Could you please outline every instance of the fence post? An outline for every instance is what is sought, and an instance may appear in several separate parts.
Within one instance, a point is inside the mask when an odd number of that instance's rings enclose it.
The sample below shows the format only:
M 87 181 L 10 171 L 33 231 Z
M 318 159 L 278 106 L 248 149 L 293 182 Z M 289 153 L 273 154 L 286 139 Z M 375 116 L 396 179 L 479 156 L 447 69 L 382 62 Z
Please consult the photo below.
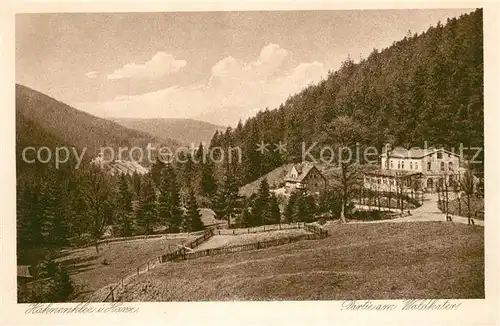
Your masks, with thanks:
M 139 275 L 139 267 L 137 267 L 137 275 Z
M 124 288 L 124 281 L 122 277 L 121 281 L 122 289 Z
M 111 297 L 111 301 L 114 302 L 114 297 L 113 288 L 114 287 L 110 286 Z
M 235 235 L 235 229 L 233 229 L 233 235 Z
M 147 269 L 149 272 L 150 268 L 150 263 L 148 260 L 147 265 Z

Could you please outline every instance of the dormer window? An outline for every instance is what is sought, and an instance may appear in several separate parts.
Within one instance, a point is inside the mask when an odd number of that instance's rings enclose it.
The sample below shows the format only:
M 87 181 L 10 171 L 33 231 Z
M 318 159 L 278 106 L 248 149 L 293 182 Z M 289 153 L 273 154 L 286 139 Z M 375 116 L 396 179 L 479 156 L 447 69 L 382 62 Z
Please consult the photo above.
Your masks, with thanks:
M 444 154 L 440 151 L 441 152 L 437 152 L 437 159 L 442 159 L 443 155 Z

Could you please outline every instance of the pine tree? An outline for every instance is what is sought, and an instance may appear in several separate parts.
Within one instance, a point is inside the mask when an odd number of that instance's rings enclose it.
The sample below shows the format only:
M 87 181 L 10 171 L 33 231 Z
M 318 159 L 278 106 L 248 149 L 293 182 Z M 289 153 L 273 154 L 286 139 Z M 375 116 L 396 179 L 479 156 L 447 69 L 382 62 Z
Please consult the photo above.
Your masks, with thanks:
M 254 221 L 253 220 L 253 216 L 249 209 L 247 208 L 245 208 L 242 210 L 240 227 L 251 227 L 255 225 Z
M 184 231 L 192 232 L 199 231 L 204 229 L 204 225 L 201 219 L 201 215 L 198 206 L 194 193 L 191 189 L 189 192 L 189 196 L 186 209 L 184 213 L 184 222 L 183 220 L 184 227 Z
M 42 245 L 43 239 L 42 233 L 43 215 L 38 213 L 40 212 L 39 205 L 39 191 L 36 191 L 38 187 L 35 180 L 31 182 L 26 182 L 18 184 L 17 188 L 18 192 L 17 201 L 17 239 L 19 248 L 28 248 Z
M 157 214 L 156 203 L 156 194 L 154 186 L 153 181 L 150 175 L 145 175 L 145 176 L 142 182 L 140 199 L 138 213 L 138 222 L 144 229 L 146 234 L 151 234 L 156 221 Z
M 241 213 L 242 199 L 239 195 L 239 191 L 234 175 L 234 168 L 231 164 L 227 163 L 226 166 L 223 184 L 219 188 L 216 197 L 216 202 L 214 206 L 214 210 L 218 219 L 224 219 L 228 221 L 228 225 L 232 224 L 231 223 L 231 219 L 237 217 Z
M 288 199 L 287 205 L 285 207 L 284 215 L 286 223 L 291 223 L 295 221 L 295 212 L 296 204 L 298 200 L 300 195 L 300 191 L 294 190 L 290 195 Z
M 67 219 L 67 209 L 63 192 L 61 188 L 61 180 L 58 180 L 56 174 L 50 173 L 47 177 L 44 188 L 43 187 L 42 198 L 41 215 L 43 216 L 44 226 L 43 231 L 46 242 L 51 245 L 64 245 L 68 243 L 67 237 L 69 228 Z
M 134 171 L 131 178 L 132 182 L 132 187 L 135 195 L 138 197 L 140 196 L 141 184 L 141 176 L 135 171 Z
M 160 184 L 161 180 L 162 171 L 165 169 L 165 163 L 163 163 L 163 161 L 158 158 L 156 160 L 151 167 L 151 176 L 154 182 L 155 187 L 158 188 Z
M 270 224 L 280 224 L 281 222 L 281 214 L 277 198 L 275 194 L 273 193 L 270 198 L 269 203 L 269 207 L 268 211 L 267 220 Z
M 132 235 L 133 231 L 133 214 L 132 199 L 133 195 L 129 189 L 129 184 L 127 178 L 125 174 L 121 174 L 119 182 L 119 189 L 117 209 L 119 228 L 121 236 L 128 236 Z
M 167 164 L 163 172 L 159 190 L 158 208 L 160 220 L 166 225 L 166 230 L 171 233 L 179 232 L 182 221 L 182 216 L 181 203 L 179 191 L 177 184 L 176 174 L 172 164 Z
M 111 211 L 109 202 L 111 198 L 111 191 L 109 181 L 103 171 L 100 170 L 99 167 L 88 167 L 81 179 L 82 185 L 82 194 L 85 199 L 87 210 L 86 214 L 91 220 L 91 232 L 92 236 L 96 242 L 96 249 L 98 252 L 97 240 L 99 240 L 104 232 L 104 228 L 111 218 Z
M 214 169 L 213 163 L 208 159 L 207 162 L 203 164 L 201 168 L 200 189 L 201 195 L 208 196 L 206 197 L 212 198 L 215 194 L 217 190 L 217 183 L 214 174 L 213 167 Z

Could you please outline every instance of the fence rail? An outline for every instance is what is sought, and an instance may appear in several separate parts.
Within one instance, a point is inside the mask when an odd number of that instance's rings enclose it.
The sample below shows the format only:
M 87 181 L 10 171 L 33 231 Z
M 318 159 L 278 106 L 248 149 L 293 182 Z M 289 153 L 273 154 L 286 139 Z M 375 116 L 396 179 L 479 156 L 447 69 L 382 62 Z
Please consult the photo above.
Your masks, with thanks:
M 322 239 L 327 236 L 314 233 L 309 233 L 300 235 L 281 238 L 265 241 L 251 243 L 247 244 L 230 246 L 226 247 L 214 248 L 187 253 L 183 259 L 192 259 L 215 255 L 245 251 L 264 249 L 265 248 L 287 244 L 303 240 L 315 240 Z
M 196 232 L 174 233 L 161 234 L 153 235 L 143 235 L 127 237 L 120 237 L 104 239 L 97 241 L 97 244 L 106 244 L 118 242 L 123 242 L 139 240 L 156 239 L 163 238 L 167 240 L 178 239 L 183 239 L 195 236 L 196 237 L 202 235 L 206 231 L 198 231 Z
M 109 292 L 103 300 L 98 300 L 104 302 L 115 301 L 118 296 L 126 290 L 126 287 L 130 280 L 136 276 L 140 275 L 161 264 L 214 255 L 244 251 L 256 250 L 286 244 L 303 240 L 316 240 L 325 238 L 329 235 L 326 229 L 314 224 L 308 224 L 301 222 L 301 223 L 274 225 L 243 229 L 223 230 L 228 231 L 239 230 L 234 232 L 218 233 L 222 230 L 215 230 L 211 229 L 203 232 L 201 235 L 174 251 L 160 256 L 136 267 L 135 271 L 122 278 L 118 283 L 109 286 Z M 302 228 L 310 233 L 265 241 L 233 246 L 214 248 L 193 252 L 187 252 L 187 248 L 193 249 L 209 239 L 215 235 L 232 235 L 292 229 L 297 229 Z
M 266 225 L 255 227 L 246 228 L 224 229 L 220 229 L 214 230 L 214 235 L 236 235 L 254 233 L 259 233 L 263 232 L 283 230 L 304 228 L 305 222 L 296 222 L 298 223 L 282 224 L 278 224 Z

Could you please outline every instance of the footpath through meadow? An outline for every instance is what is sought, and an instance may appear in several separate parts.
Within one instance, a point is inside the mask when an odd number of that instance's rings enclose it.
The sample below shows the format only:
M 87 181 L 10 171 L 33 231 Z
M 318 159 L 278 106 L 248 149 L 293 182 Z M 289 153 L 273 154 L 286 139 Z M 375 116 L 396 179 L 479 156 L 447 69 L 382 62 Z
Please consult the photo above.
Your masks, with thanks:
M 438 195 L 435 193 L 427 193 L 425 195 L 423 204 L 419 207 L 410 211 L 410 215 L 407 215 L 407 209 L 405 212 L 405 216 L 392 219 L 375 221 L 351 222 L 352 223 L 383 223 L 406 222 L 436 221 L 446 221 L 446 215 L 438 207 Z M 453 222 L 458 223 L 468 224 L 468 218 L 461 216 L 453 215 L 449 214 Z M 482 220 L 474 219 L 475 226 L 476 225 L 484 226 L 484 221 Z

